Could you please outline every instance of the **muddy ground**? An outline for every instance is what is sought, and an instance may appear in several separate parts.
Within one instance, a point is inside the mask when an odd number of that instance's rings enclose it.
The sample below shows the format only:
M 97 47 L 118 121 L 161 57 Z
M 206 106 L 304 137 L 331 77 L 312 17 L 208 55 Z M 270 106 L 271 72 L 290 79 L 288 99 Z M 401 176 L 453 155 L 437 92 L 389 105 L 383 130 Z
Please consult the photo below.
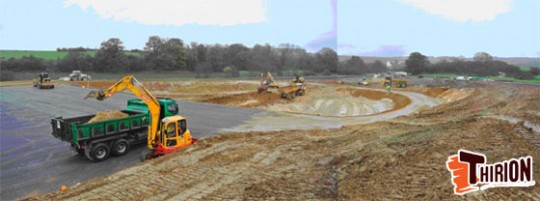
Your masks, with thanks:
M 51 193 L 39 198 L 46 200 L 217 200 L 231 199 L 238 200 L 482 200 L 540 200 L 540 186 L 517 188 L 496 188 L 460 196 L 453 195 L 452 177 L 444 165 L 449 156 L 462 149 L 484 153 L 489 163 L 530 155 L 535 159 L 534 180 L 540 181 L 538 162 L 540 158 L 540 86 L 517 86 L 493 83 L 462 87 L 432 89 L 412 88 L 396 92 L 409 98 L 412 102 L 403 109 L 387 113 L 392 114 L 416 105 L 415 112 L 363 124 L 348 123 L 334 129 L 310 130 L 293 130 L 261 132 L 237 132 L 202 139 L 197 143 L 178 152 L 125 169 L 115 174 L 90 180 L 67 190 Z M 294 127 L 300 127 L 302 115 L 286 119 Z M 427 104 L 430 100 L 426 97 L 436 98 L 439 102 Z M 265 117 L 269 125 L 274 123 L 269 117 Z M 342 121 L 355 121 L 357 117 Z M 321 117 L 320 121 L 331 120 Z M 316 118 L 308 115 L 311 121 Z

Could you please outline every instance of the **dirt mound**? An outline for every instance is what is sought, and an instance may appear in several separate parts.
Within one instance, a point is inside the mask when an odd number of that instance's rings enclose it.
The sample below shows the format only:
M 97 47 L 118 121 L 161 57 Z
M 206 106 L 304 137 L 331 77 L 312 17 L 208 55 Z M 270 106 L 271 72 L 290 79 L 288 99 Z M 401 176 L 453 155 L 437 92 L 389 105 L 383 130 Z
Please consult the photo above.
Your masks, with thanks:
M 383 112 L 389 112 L 393 111 L 398 110 L 410 104 L 411 100 L 405 96 L 399 94 L 393 93 L 389 93 L 378 91 L 369 90 L 365 90 L 350 88 L 343 88 L 345 89 L 340 89 L 341 91 L 345 91 L 356 97 L 363 97 L 374 100 L 380 100 L 389 99 L 392 101 L 393 105 L 394 106 L 390 109 Z
M 466 88 L 462 88 L 460 89 L 452 89 L 446 90 L 438 95 L 436 97 L 444 100 L 448 102 L 456 101 L 461 100 L 465 98 L 470 95 L 473 95 L 474 90 L 472 89 Z
M 105 111 L 97 112 L 95 116 L 88 121 L 87 123 L 91 123 L 95 122 L 104 121 L 112 119 L 122 118 L 124 117 L 128 117 L 129 115 L 118 110 L 114 110 L 112 111 Z
M 190 85 L 178 86 L 174 87 L 169 90 L 172 92 L 179 92 L 192 93 L 194 92 L 204 94 L 219 94 L 225 92 L 252 91 L 256 91 L 258 85 L 247 83 L 237 82 L 233 83 L 225 82 L 210 82 L 206 83 L 202 82 L 197 82 L 199 83 L 194 83 Z
M 337 90 L 333 87 L 324 87 L 320 88 L 314 89 L 307 91 L 307 95 L 303 97 L 296 97 L 293 102 L 285 104 L 275 104 L 264 108 L 274 111 L 280 111 L 293 113 L 308 114 L 322 116 L 344 117 L 370 115 L 390 110 L 394 108 L 394 102 L 388 97 L 383 97 L 383 95 L 376 100 L 363 96 L 359 93 L 354 95 L 346 90 Z M 385 92 L 370 92 L 373 94 L 383 93 Z
M 268 93 L 248 92 L 250 93 L 245 93 L 232 95 L 228 95 L 219 97 L 212 98 L 202 101 L 210 103 L 241 107 L 260 107 L 278 103 L 289 103 L 290 101 L 283 99 L 278 95 L 273 93 Z
M 384 112 L 394 111 L 402 108 L 409 104 L 410 100 L 406 97 L 401 95 L 392 93 L 388 94 L 386 92 L 348 88 L 337 88 L 334 86 L 311 86 L 306 89 L 306 94 L 303 96 L 298 96 L 291 100 L 281 99 L 278 94 L 272 93 L 261 93 L 253 92 L 216 97 L 212 97 L 201 101 L 217 104 L 221 104 L 240 107 L 248 107 L 264 109 L 283 112 L 324 116 L 345 117 L 369 115 Z

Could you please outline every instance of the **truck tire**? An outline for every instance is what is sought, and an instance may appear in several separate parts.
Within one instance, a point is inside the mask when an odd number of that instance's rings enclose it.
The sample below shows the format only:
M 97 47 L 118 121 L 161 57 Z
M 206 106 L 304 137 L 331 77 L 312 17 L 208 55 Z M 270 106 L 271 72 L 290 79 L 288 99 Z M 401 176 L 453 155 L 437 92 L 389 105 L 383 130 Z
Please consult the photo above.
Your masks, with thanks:
M 111 154 L 114 156 L 121 156 L 126 154 L 129 150 L 129 142 L 126 140 L 122 138 L 120 139 L 115 141 L 112 145 L 111 150 Z
M 85 154 L 88 159 L 95 162 L 99 162 L 108 159 L 108 158 L 110 154 L 110 150 L 108 146 L 106 144 L 102 143 L 98 143 L 98 144 L 93 145 L 88 149 L 86 150 Z

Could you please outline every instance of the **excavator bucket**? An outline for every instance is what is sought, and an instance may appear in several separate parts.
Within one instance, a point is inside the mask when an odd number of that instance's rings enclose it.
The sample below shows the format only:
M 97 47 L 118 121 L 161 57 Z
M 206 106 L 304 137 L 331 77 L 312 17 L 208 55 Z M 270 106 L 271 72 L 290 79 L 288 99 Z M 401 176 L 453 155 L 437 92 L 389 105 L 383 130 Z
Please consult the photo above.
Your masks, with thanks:
M 89 92 L 83 99 L 85 100 L 89 98 L 96 98 L 98 94 L 99 93 L 95 90 L 93 90 Z

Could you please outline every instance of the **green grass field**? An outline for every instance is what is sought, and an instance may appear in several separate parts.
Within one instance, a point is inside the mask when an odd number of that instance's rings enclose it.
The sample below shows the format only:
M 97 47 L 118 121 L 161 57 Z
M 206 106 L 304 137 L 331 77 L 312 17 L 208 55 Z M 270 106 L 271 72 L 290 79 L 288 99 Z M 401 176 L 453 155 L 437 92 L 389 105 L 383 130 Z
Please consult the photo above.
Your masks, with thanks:
M 494 76 L 486 77 L 482 77 L 484 78 L 496 81 L 506 81 L 515 82 L 534 83 L 540 83 L 540 74 L 538 77 L 537 75 L 534 79 L 528 80 L 522 80 L 509 77 L 492 77 Z M 418 76 L 429 77 L 448 78 L 455 78 L 458 76 L 470 77 L 466 75 L 448 74 L 421 74 Z M 476 76 L 471 76 L 474 77 Z
M 0 50 L 0 58 L 6 59 L 13 58 L 21 58 L 27 56 L 33 56 L 39 58 L 41 58 L 47 60 L 52 60 L 61 59 L 67 56 L 68 52 L 50 51 L 36 51 L 28 50 L 30 51 L 9 50 Z M 87 51 L 83 53 L 93 57 L 96 53 L 96 51 Z M 140 56 L 141 54 L 142 53 L 132 52 L 126 52 L 127 55 Z

